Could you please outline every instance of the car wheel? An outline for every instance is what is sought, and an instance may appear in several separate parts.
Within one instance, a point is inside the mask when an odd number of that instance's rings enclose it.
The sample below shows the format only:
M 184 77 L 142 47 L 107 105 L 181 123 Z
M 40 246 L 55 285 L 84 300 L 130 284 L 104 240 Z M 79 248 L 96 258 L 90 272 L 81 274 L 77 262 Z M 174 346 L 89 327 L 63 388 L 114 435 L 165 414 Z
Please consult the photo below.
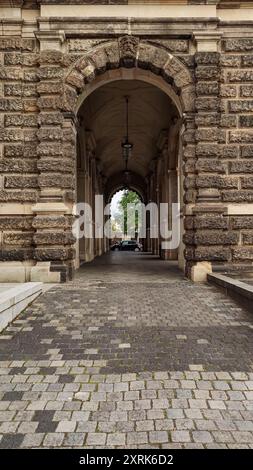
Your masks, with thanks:
M 119 250 L 118 246 L 117 249 L 116 247 L 114 251 L 119 251 Z
M 134 251 L 137 252 L 141 251 L 140 250 L 137 246 Z

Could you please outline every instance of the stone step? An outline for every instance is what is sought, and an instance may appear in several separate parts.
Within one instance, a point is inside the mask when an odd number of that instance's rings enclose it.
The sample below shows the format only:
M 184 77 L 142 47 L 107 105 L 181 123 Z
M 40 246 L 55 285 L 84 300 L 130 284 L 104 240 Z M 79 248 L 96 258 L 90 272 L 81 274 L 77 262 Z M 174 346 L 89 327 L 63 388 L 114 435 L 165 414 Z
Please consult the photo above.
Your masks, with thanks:
M 42 293 L 43 283 L 41 282 L 27 282 L 29 283 L 17 284 L 18 285 L 10 284 L 8 287 L 8 284 L 0 284 L 0 331 L 4 330 L 31 302 Z

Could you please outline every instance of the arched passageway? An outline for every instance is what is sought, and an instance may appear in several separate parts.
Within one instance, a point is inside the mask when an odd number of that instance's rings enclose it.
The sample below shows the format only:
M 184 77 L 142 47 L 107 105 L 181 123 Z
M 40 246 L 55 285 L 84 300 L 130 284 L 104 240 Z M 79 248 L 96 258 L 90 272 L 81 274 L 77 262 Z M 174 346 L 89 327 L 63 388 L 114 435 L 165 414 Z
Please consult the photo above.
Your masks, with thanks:
M 92 209 L 93 230 L 89 237 L 81 237 L 77 245 L 76 268 L 83 262 L 91 261 L 95 257 L 104 253 L 109 249 L 109 241 L 104 234 L 98 238 L 95 232 L 95 197 L 103 194 L 104 206 L 110 203 L 111 197 L 117 190 L 126 188 L 139 192 L 144 205 L 157 204 L 157 221 L 160 222 L 160 204 L 168 204 L 167 225 L 171 229 L 172 221 L 171 203 L 183 203 L 182 192 L 182 146 L 181 142 L 182 120 L 178 106 L 169 95 L 154 84 L 125 75 L 125 78 L 99 82 L 100 86 L 90 93 L 83 101 L 79 100 L 77 139 L 77 202 L 89 204 Z M 180 266 L 183 267 L 183 249 L 181 239 L 175 249 L 165 249 L 162 243 L 163 237 L 159 229 L 155 238 L 150 227 L 150 213 L 147 211 L 144 249 L 165 259 L 180 259 Z M 126 126 L 128 127 L 129 139 L 133 146 L 126 164 L 122 154 L 122 143 L 126 137 Z
M 60 65 L 62 77 L 58 95 L 49 100 L 46 95 L 39 103 L 40 107 L 53 108 L 54 113 L 45 119 L 41 110 L 40 129 L 38 135 L 41 155 L 39 183 L 41 187 L 40 198 L 33 209 L 35 214 L 34 223 L 36 227 L 35 247 L 36 259 L 40 260 L 30 269 L 33 280 L 43 277 L 54 282 L 63 281 L 71 277 L 82 261 L 88 261 L 108 250 L 108 240 L 102 236 L 94 237 L 97 227 L 93 215 L 89 216 L 89 238 L 75 241 L 72 231 L 76 202 L 87 202 L 93 209 L 97 194 L 103 195 L 105 206 L 116 189 L 127 186 L 140 192 L 147 203 L 175 202 L 183 204 L 183 168 L 182 161 L 190 156 L 192 164 L 187 166 L 187 175 L 194 173 L 195 132 L 194 123 L 195 90 L 191 71 L 182 61 L 161 47 L 145 43 L 131 36 L 124 36 L 98 46 L 79 56 L 70 56 Z M 184 268 L 183 241 L 173 251 L 170 246 L 162 247 L 164 236 L 150 236 L 149 248 L 152 252 L 164 258 L 178 258 L 180 266 Z M 133 139 L 134 146 L 127 174 L 122 161 L 122 141 L 125 137 L 124 117 L 124 97 L 127 93 L 129 97 L 129 138 Z M 65 157 L 59 161 L 56 157 L 54 163 L 65 174 L 60 176 L 52 171 L 52 162 L 48 163 L 48 152 L 56 154 L 60 153 Z M 192 204 L 196 197 L 193 178 L 190 176 L 185 202 Z M 194 262 L 194 250 L 187 249 L 185 271 L 189 275 Z M 45 238 L 43 221 L 56 229 L 56 233 Z M 167 225 L 173 214 L 169 213 L 157 222 Z M 48 89 L 48 78 L 41 78 L 40 89 Z M 46 54 L 45 60 L 55 60 L 55 55 Z M 48 122 L 53 119 L 53 129 L 48 129 Z

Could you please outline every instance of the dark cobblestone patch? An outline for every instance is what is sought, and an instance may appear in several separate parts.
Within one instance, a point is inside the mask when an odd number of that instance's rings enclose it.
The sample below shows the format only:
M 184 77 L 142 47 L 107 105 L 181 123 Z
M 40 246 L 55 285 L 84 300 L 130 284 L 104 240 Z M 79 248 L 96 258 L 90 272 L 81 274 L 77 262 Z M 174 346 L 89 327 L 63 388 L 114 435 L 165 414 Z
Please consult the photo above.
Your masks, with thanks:
M 13 449 L 17 448 L 22 444 L 24 437 L 24 435 L 22 434 L 4 434 L 0 442 L 0 448 L 3 449 Z

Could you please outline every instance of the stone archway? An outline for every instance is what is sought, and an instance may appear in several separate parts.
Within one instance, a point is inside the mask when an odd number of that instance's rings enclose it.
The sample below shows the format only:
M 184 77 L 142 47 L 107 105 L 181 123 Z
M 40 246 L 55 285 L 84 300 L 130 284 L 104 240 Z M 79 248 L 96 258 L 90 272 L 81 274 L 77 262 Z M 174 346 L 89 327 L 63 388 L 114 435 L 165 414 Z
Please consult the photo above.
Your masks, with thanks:
M 125 36 L 115 40 L 104 43 L 72 62 L 73 59 L 59 52 L 41 52 L 40 92 L 41 96 L 38 101 L 40 112 L 40 129 L 38 133 L 40 143 L 38 149 L 40 158 L 38 167 L 40 171 L 39 181 L 40 189 L 40 199 L 34 208 L 35 218 L 34 225 L 36 232 L 34 239 L 36 245 L 35 252 L 35 257 L 37 264 L 33 269 L 33 278 L 36 279 L 36 271 L 43 269 L 50 273 L 59 273 L 59 280 L 64 280 L 71 276 L 74 266 L 75 253 L 73 236 L 71 232 L 72 214 L 72 206 L 76 199 L 75 178 L 76 144 L 76 114 L 81 101 L 96 87 L 100 86 L 102 77 L 106 75 L 112 80 L 112 75 L 116 73 L 122 76 L 131 70 L 142 74 L 145 80 L 155 83 L 164 90 L 172 99 L 185 123 L 184 140 L 184 150 L 189 146 L 188 152 L 191 152 L 194 145 L 194 128 L 193 117 L 195 102 L 195 92 L 193 79 L 190 72 L 182 62 L 164 49 L 144 42 L 135 37 Z M 50 91 L 50 79 L 60 76 L 59 89 L 54 90 L 52 96 L 47 96 Z M 52 229 L 57 230 L 53 237 L 47 234 Z M 65 221 L 59 230 L 58 220 Z M 59 177 L 55 178 L 54 172 L 58 173 Z
M 183 113 L 194 112 L 195 91 L 194 82 L 190 72 L 184 64 L 177 58 L 161 47 L 156 46 L 142 42 L 138 38 L 131 36 L 124 36 L 116 41 L 104 43 L 78 59 L 66 72 L 64 79 L 64 101 L 62 101 L 62 110 L 72 112 L 76 110 L 78 95 L 89 94 L 92 90 L 90 84 L 92 84 L 97 77 L 108 71 L 122 68 L 129 69 L 138 69 L 148 71 L 154 75 L 160 77 L 166 84 L 166 91 L 172 98 Z

